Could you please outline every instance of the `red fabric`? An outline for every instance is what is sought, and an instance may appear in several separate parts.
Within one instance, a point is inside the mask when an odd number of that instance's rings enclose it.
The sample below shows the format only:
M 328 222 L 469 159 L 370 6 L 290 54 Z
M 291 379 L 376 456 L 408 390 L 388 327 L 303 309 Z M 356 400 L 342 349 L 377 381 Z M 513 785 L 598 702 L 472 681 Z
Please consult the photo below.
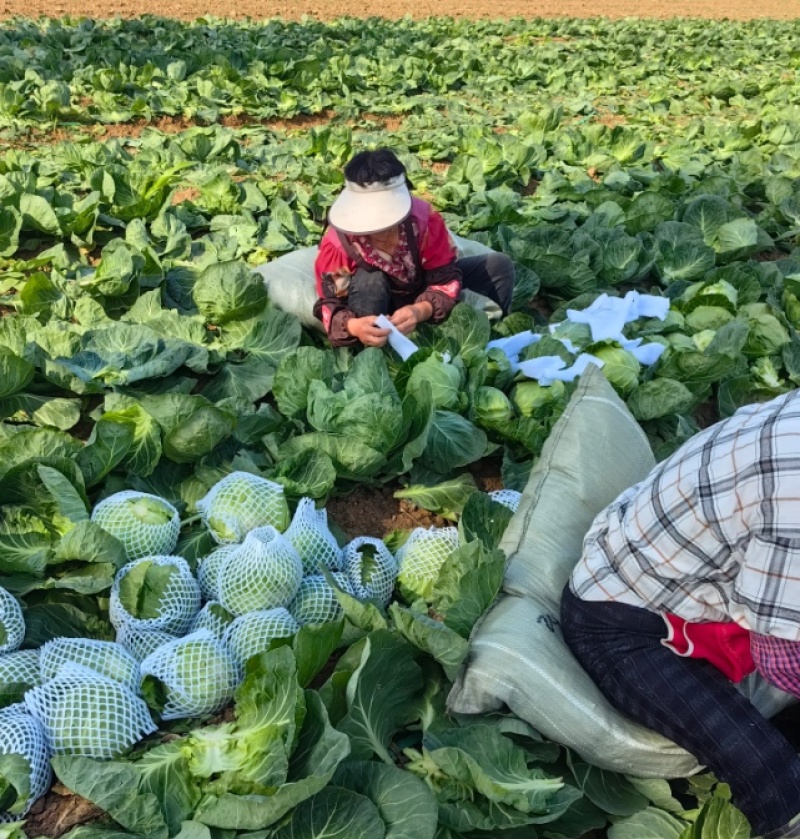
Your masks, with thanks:
M 756 667 L 751 651 L 750 632 L 733 622 L 690 623 L 673 614 L 665 614 L 664 618 L 668 629 L 668 635 L 661 643 L 680 656 L 707 660 L 733 682 L 738 683 L 746 676 L 754 671 Z
M 330 338 L 335 325 L 340 332 L 352 314 L 344 302 L 329 306 L 323 285 L 323 274 L 353 273 L 357 266 L 345 251 L 334 228 L 329 228 L 321 240 L 315 263 L 316 288 L 319 300 L 316 309 Z M 413 197 L 410 216 L 417 234 L 420 259 L 424 273 L 432 272 L 455 263 L 457 252 L 443 219 L 426 201 Z M 401 245 L 391 263 L 382 258 L 372 248 L 364 247 L 364 237 L 350 237 L 364 261 L 396 277 L 400 284 L 412 284 L 416 280 L 413 262 L 408 256 L 408 247 L 401 229 Z M 434 310 L 433 321 L 443 319 L 455 303 L 461 290 L 460 273 L 454 266 L 452 276 L 446 276 L 446 281 L 424 286 L 413 302 L 429 301 Z M 336 324 L 331 323 L 335 315 Z M 326 305 L 319 305 L 323 299 Z

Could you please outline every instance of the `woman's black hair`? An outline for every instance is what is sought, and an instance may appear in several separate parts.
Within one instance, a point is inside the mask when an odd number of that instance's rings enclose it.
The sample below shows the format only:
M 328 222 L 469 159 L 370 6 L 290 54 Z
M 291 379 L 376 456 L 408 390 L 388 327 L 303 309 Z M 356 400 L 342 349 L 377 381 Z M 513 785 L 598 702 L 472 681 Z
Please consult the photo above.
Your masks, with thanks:
M 345 166 L 344 173 L 346 179 L 361 186 L 371 183 L 388 181 L 401 175 L 405 175 L 406 184 L 409 190 L 413 190 L 413 185 L 407 175 L 405 167 L 392 150 L 386 147 L 357 153 Z

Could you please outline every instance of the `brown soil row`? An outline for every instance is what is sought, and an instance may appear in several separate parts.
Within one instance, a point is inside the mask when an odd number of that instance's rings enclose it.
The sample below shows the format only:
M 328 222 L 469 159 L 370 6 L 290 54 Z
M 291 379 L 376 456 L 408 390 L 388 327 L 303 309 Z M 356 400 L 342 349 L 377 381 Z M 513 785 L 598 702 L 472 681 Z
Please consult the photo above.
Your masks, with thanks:
M 307 16 L 320 19 L 332 19 L 343 16 L 399 18 L 408 15 L 413 17 L 446 16 L 474 18 L 543 17 L 566 17 L 581 18 L 602 16 L 611 18 L 640 17 L 660 18 L 679 17 L 744 20 L 760 18 L 789 19 L 800 18 L 800 0 L 649 0 L 561 0 L 495 0 L 491 4 L 481 0 L 340 0 L 214 0 L 176 0 L 166 4 L 152 0 L 19 0 L 0 0 L 0 19 L 17 15 L 32 17 L 44 16 L 133 17 L 148 13 L 188 20 L 210 15 L 219 17 L 263 19 L 274 17 L 297 19 Z

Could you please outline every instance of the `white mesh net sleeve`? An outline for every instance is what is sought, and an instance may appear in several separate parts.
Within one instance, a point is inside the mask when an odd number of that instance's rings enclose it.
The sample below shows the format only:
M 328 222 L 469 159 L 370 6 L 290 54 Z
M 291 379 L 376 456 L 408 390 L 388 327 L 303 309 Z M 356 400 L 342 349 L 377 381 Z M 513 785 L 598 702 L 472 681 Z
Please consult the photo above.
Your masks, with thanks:
M 241 546 L 228 559 L 220 570 L 218 578 L 219 600 L 226 609 L 237 616 L 256 610 L 263 610 L 287 605 L 295 595 L 302 578 L 302 561 L 287 539 L 269 525 L 250 532 Z
M 454 527 L 444 528 L 432 527 L 428 529 L 420 528 L 414 529 L 403 546 L 397 551 L 398 575 L 399 582 L 410 590 L 417 596 L 425 598 L 429 596 L 442 565 L 450 554 L 459 547 L 458 529 Z
M 175 640 L 178 636 L 159 629 L 148 629 L 126 623 L 118 628 L 116 635 L 117 642 L 125 648 L 133 657 L 139 663 L 160 646 L 170 641 Z
M 256 528 L 269 525 L 282 532 L 288 526 L 289 518 L 288 506 L 282 486 L 266 479 L 246 472 L 235 471 L 216 483 L 196 505 L 203 522 L 214 539 L 221 544 L 240 543 L 250 531 Z
M 297 621 L 284 607 L 267 610 L 250 612 L 234 620 L 225 632 L 224 641 L 241 672 L 248 658 L 265 651 L 273 639 L 293 636 L 300 629 Z
M 21 606 L 17 599 L 8 591 L 0 586 L 0 652 L 7 652 L 16 650 L 23 641 L 25 633 L 25 624 Z
M 217 582 L 220 569 L 230 555 L 239 548 L 239 544 L 233 544 L 220 547 L 200 560 L 197 571 L 197 578 L 200 588 L 202 597 L 207 601 L 218 600 L 219 595 Z
M 333 571 L 341 570 L 342 551 L 327 525 L 327 510 L 317 509 L 312 498 L 302 498 L 298 504 L 290 525 L 284 534 L 300 556 L 303 566 L 304 575 L 318 574 L 320 566 L 324 566 Z
M 200 630 L 161 646 L 141 663 L 143 693 L 149 696 L 148 685 L 155 687 L 158 697 L 159 713 L 164 720 L 198 716 L 219 711 L 231 700 L 238 682 L 238 674 L 234 661 L 227 648 L 207 630 Z
M 40 672 L 42 683 L 52 679 L 69 663 L 79 664 L 107 677 L 119 682 L 133 691 L 138 693 L 139 681 L 139 666 L 135 658 L 121 645 L 115 642 L 83 638 L 65 638 L 54 639 L 45 643 L 41 648 L 40 661 Z
M 377 538 L 362 536 L 351 541 L 344 547 L 344 569 L 355 597 L 361 600 L 369 599 L 378 601 L 385 605 L 390 600 L 397 574 L 397 562 L 382 540 Z
M 100 501 L 92 511 L 91 520 L 120 541 L 125 548 L 128 559 L 132 560 L 151 555 L 166 555 L 171 553 L 177 544 L 180 527 L 180 519 L 177 509 L 164 499 L 152 494 L 126 490 L 114 494 Z
M 296 595 L 288 608 L 299 625 L 331 622 L 339 619 L 344 614 L 333 590 L 323 575 L 312 575 L 304 578 Z M 333 577 L 340 588 L 349 594 L 354 595 L 347 575 L 342 572 L 333 572 Z
M 25 816 L 36 800 L 47 792 L 51 784 L 52 774 L 49 760 L 50 753 L 45 732 L 41 722 L 31 715 L 19 704 L 0 710 L 0 755 L 21 755 L 27 762 L 30 767 L 30 790 L 27 800 L 15 802 L 7 812 L 9 816 Z
M 27 692 L 24 699 L 26 709 L 42 723 L 52 752 L 56 754 L 76 755 L 104 759 L 119 757 L 143 737 L 156 729 L 146 703 L 123 685 L 80 665 L 68 664 L 50 681 Z
M 495 490 L 488 493 L 491 499 L 500 503 L 512 510 L 512 512 L 516 512 L 518 508 L 521 497 L 521 493 L 515 490 L 506 489 Z
M 195 632 L 201 629 L 207 629 L 216 638 L 221 640 L 227 628 L 234 620 L 234 616 L 217 601 L 208 601 L 196 615 L 191 627 L 191 632 Z
M 39 664 L 40 648 L 31 650 L 18 650 L 6 653 L 0 654 L 0 685 L 25 685 L 32 687 L 41 683 Z
M 199 587 L 185 559 L 177 556 L 148 556 L 129 563 L 117 572 L 111 591 L 109 606 L 109 619 L 116 629 L 127 623 L 143 628 L 160 629 L 178 635 L 186 633 L 200 607 L 200 592 Z M 132 614 L 125 604 L 134 606 L 138 614 Z

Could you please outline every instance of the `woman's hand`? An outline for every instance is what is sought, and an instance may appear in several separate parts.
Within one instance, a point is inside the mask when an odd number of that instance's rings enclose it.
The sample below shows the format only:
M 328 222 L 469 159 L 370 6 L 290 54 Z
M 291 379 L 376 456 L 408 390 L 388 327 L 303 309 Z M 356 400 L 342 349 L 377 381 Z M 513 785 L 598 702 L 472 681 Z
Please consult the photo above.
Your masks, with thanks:
M 380 347 L 386 344 L 387 338 L 390 333 L 389 329 L 377 327 L 375 323 L 376 316 L 371 315 L 358 318 L 358 317 L 349 319 L 346 324 L 346 328 L 349 334 L 357 339 L 365 346 Z
M 394 312 L 390 318 L 391 323 L 403 334 L 406 335 L 414 331 L 419 323 L 429 319 L 432 315 L 433 311 L 432 305 L 427 301 L 423 301 L 418 303 L 402 307 Z

